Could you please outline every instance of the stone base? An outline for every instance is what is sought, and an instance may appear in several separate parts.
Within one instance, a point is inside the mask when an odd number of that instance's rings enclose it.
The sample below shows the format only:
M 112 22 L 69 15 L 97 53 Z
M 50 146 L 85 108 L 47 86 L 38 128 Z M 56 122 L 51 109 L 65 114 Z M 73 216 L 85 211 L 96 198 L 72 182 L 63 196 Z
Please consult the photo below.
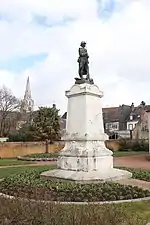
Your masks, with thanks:
M 99 172 L 104 171 L 106 172 L 113 168 L 113 157 L 111 156 L 92 157 L 71 157 L 59 156 L 57 162 L 57 168 L 62 170 L 77 171 L 87 172 L 90 171 L 95 171 Z
M 94 83 L 93 79 L 88 79 L 84 78 L 80 79 L 82 78 L 75 78 L 76 82 L 75 80 L 75 84 L 81 84 L 85 83 L 90 84 L 94 84 Z
M 102 172 L 98 171 L 91 171 L 87 172 L 79 171 L 63 170 L 59 169 L 52 170 L 41 173 L 40 177 L 48 180 L 49 179 L 54 179 L 58 181 L 73 181 L 77 183 L 95 183 L 111 181 L 115 181 L 123 179 L 131 178 L 132 177 L 132 173 L 128 172 L 128 171 L 116 169 L 113 168 L 111 169 L 106 174 L 103 170 Z
M 85 141 L 66 141 L 65 146 L 60 152 L 59 155 L 57 162 L 57 168 L 59 169 L 73 171 L 81 171 L 85 172 L 92 171 L 103 171 L 107 172 L 109 170 L 113 168 L 113 159 L 112 155 L 113 153 L 105 147 L 104 141 L 87 141 L 83 140 Z M 102 135 L 101 138 L 102 139 L 106 138 L 105 135 Z

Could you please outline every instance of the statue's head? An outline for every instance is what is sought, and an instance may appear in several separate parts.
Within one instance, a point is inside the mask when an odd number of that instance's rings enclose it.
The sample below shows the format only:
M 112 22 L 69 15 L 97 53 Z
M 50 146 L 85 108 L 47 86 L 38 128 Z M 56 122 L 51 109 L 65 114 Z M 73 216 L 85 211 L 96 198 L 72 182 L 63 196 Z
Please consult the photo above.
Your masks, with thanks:
M 86 42 L 84 41 L 82 41 L 80 45 L 81 47 L 85 47 L 86 46 Z

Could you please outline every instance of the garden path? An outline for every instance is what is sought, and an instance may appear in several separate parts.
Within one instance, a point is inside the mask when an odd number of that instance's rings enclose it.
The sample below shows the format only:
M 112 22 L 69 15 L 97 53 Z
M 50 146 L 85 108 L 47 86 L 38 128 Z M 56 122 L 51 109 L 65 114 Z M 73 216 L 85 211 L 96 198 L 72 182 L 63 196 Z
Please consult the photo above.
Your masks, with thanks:
M 137 155 L 121 157 L 114 157 L 114 167 L 123 167 L 134 168 L 138 168 L 143 169 L 150 170 L 150 161 L 146 160 L 146 153 L 145 155 L 141 154 L 143 155 Z M 48 162 L 44 161 L 46 162 L 33 162 L 32 164 L 22 165 L 3 166 L 0 166 L 0 168 L 12 167 L 16 167 L 31 166 L 36 166 L 49 165 L 53 165 L 57 163 L 54 161 Z
M 149 162 L 146 158 L 147 154 L 143 155 L 136 155 L 132 156 L 118 157 L 114 157 L 114 166 L 121 167 L 136 168 L 150 170 L 150 160 Z

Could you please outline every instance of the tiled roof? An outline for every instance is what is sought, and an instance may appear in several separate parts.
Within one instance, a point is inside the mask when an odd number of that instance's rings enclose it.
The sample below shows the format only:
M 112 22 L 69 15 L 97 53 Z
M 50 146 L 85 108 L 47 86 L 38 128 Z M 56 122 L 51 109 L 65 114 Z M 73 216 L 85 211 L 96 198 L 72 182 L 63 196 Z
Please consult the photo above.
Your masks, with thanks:
M 106 123 L 111 122 L 115 122 L 119 121 L 119 107 L 113 107 L 111 108 L 104 108 L 102 109 L 104 122 Z
M 130 121 L 130 115 L 134 116 L 133 117 L 133 120 L 131 121 L 138 121 L 140 117 L 140 113 L 141 109 L 139 105 L 138 107 L 135 107 L 133 112 L 130 113 L 127 119 L 127 121 Z M 144 108 L 145 111 L 149 111 L 150 109 L 150 105 L 145 105 Z
M 62 117 L 62 119 L 66 119 L 67 117 L 67 112 L 65 112 Z

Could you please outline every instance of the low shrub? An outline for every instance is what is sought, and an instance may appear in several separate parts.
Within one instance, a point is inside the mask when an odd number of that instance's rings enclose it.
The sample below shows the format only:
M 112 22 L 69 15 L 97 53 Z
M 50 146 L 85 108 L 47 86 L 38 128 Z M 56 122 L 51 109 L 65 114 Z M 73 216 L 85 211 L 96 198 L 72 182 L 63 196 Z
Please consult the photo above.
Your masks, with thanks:
M 33 170 L 29 171 L 26 171 L 20 174 L 15 175 L 4 179 L 4 181 L 0 182 L 0 188 L 1 192 L 19 197 L 26 198 L 42 200 L 58 201 L 77 202 L 84 202 L 107 201 L 111 201 L 120 200 L 133 199 L 145 197 L 150 196 L 150 192 L 137 187 L 133 187 L 128 185 L 123 185 L 116 183 L 110 183 L 108 182 L 96 184 L 77 184 L 74 182 L 58 182 L 51 180 L 45 181 L 47 180 L 40 179 L 40 174 L 42 171 L 42 167 L 40 171 Z
M 148 152 L 149 148 L 149 146 L 148 142 L 147 142 L 143 140 L 136 141 L 134 140 L 127 139 L 123 139 L 121 140 L 120 141 L 120 149 L 118 150 L 123 151 L 143 151 Z
M 40 224 L 45 225 L 146 225 L 147 221 L 139 217 L 135 212 L 131 214 L 130 206 L 126 207 L 121 205 L 105 205 L 101 206 L 93 205 L 88 206 L 70 205 L 48 204 L 40 203 L 22 202 L 18 200 L 11 200 L 0 198 L 0 224 L 7 225 L 36 225 Z
M 120 169 L 128 170 L 128 171 L 132 173 L 132 178 L 135 179 L 141 180 L 145 181 L 150 182 L 150 171 L 148 170 L 137 169 L 127 168 L 121 167 Z
M 30 158 L 57 158 L 58 157 L 58 153 L 56 152 L 54 153 L 44 153 L 34 154 L 26 155 L 23 157 Z
M 7 142 L 30 142 L 35 141 L 35 140 L 31 134 L 29 133 L 21 132 L 17 131 L 17 132 L 9 134 Z

